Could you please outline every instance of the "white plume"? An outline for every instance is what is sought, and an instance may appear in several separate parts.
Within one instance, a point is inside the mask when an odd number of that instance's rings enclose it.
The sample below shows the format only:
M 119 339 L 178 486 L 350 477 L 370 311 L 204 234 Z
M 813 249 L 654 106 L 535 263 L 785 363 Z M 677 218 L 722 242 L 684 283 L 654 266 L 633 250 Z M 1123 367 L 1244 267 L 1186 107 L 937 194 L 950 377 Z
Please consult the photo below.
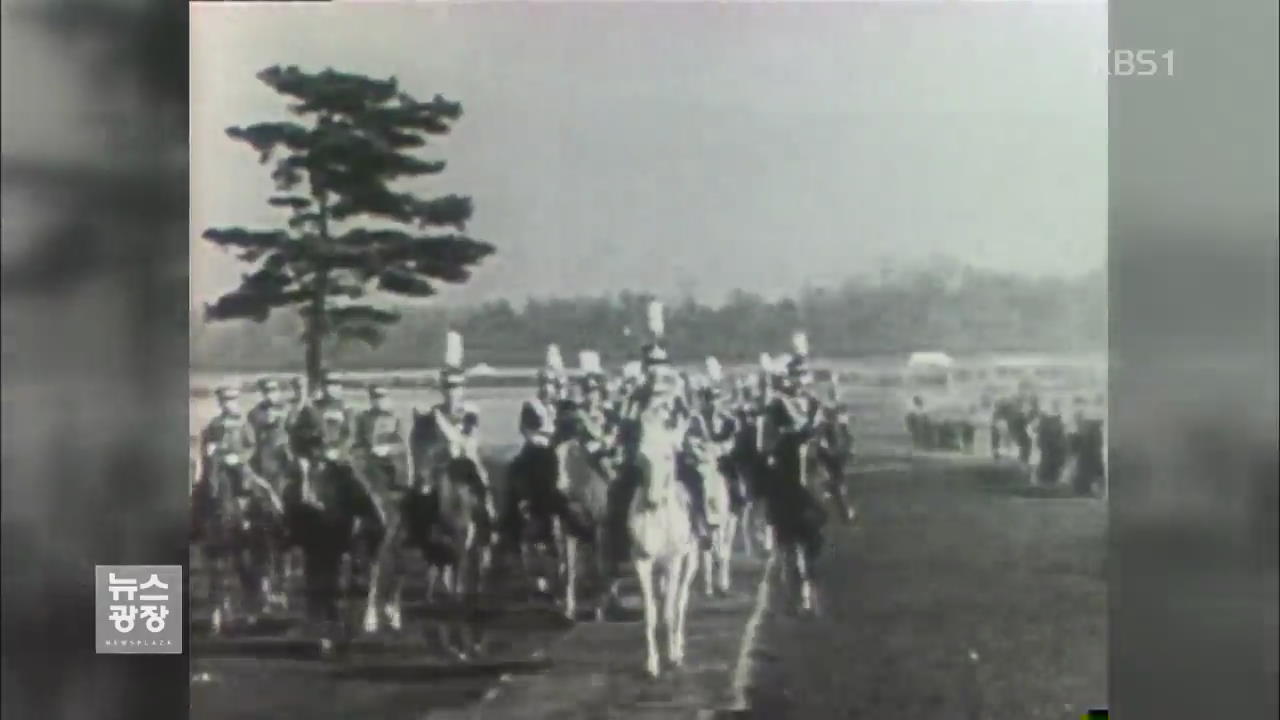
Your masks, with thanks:
M 459 332 L 453 331 L 449 331 L 446 336 L 446 343 L 444 357 L 444 363 L 446 367 L 457 368 L 462 367 L 463 359 L 463 339 Z
M 723 377 L 722 367 L 717 358 L 713 356 L 706 359 L 706 370 L 708 378 L 714 383 L 719 383 Z
M 564 370 L 564 362 L 558 345 L 554 344 L 550 344 L 547 349 L 546 356 L 546 364 L 547 368 L 558 372 Z
M 774 361 L 772 357 L 769 353 L 765 352 L 760 354 L 760 360 L 759 360 L 761 369 L 767 372 L 774 372 Z
M 661 337 L 665 329 L 664 310 L 661 302 L 656 300 L 649 303 L 647 314 L 647 325 L 650 332 L 656 337 Z
M 809 344 L 807 334 L 802 331 L 796 331 L 792 337 L 792 346 L 795 353 L 801 356 L 809 356 Z
M 595 351 L 586 350 L 579 352 L 579 363 L 580 369 L 583 373 L 592 374 L 597 374 L 601 372 L 601 363 L 599 353 Z

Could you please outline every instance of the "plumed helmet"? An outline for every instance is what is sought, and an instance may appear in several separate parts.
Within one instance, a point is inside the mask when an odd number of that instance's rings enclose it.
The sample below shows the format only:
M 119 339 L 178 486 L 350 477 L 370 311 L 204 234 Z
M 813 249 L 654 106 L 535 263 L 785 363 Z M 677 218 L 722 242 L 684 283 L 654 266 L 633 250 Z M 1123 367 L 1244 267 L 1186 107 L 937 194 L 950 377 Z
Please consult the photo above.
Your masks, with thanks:
M 441 371 L 440 382 L 442 388 L 450 388 L 462 386 L 465 382 L 465 372 L 463 366 L 463 339 L 460 333 L 453 331 L 449 331 L 446 336 L 446 340 L 443 367 Z

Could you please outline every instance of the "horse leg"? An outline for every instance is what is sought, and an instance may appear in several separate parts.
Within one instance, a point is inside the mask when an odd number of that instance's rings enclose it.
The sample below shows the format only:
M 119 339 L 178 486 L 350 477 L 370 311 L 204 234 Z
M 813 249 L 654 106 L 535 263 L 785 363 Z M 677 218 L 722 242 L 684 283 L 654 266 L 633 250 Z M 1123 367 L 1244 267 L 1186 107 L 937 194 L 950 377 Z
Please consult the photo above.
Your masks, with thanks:
M 533 558 L 534 549 L 531 543 L 522 538 L 519 542 L 521 564 L 527 590 L 527 596 L 532 597 L 533 593 L 531 589 L 536 586 L 536 580 L 534 575 Z
M 694 551 L 702 558 L 701 566 L 703 581 L 704 596 L 709 598 L 713 596 L 713 586 L 714 562 L 713 557 L 715 540 L 719 529 L 712 531 L 711 548 Z
M 660 664 L 657 645 L 657 633 L 658 611 L 654 585 L 653 561 L 649 559 L 635 559 L 634 564 L 640 586 L 644 609 L 644 617 L 646 644 L 646 669 L 649 675 L 654 678 L 658 677 L 660 673 Z
M 719 567 L 719 592 L 728 595 L 731 584 L 731 570 L 730 565 L 732 558 L 732 539 L 737 529 L 738 519 L 735 515 L 729 515 L 726 519 L 726 526 L 723 530 L 715 549 L 718 555 Z
M 754 558 L 754 551 L 751 534 L 753 529 L 753 501 L 747 501 L 743 506 L 741 513 L 740 531 L 741 535 L 744 556 L 749 559 Z
M 336 554 L 313 548 L 304 550 L 303 559 L 304 584 L 308 619 L 320 625 L 326 637 L 331 628 L 327 627 L 338 620 L 338 567 L 340 559 Z
M 801 543 L 795 550 L 795 565 L 798 584 L 800 611 L 811 615 L 816 613 L 814 586 L 813 579 L 813 564 L 816 558 L 816 550 L 807 543 Z
M 672 657 L 673 662 L 677 667 L 683 664 L 685 648 L 686 630 L 685 621 L 693 582 L 697 574 L 698 554 L 690 551 L 680 563 L 681 574 L 676 585 L 673 589 L 676 596 L 676 608 L 674 620 L 675 630 L 673 634 Z
M 564 611 L 565 617 L 571 620 L 576 619 L 576 572 L 578 544 L 576 538 L 566 536 L 563 541 L 564 549 L 563 561 L 564 573 Z
M 436 587 L 440 577 L 440 569 L 435 563 L 428 563 L 426 570 L 426 584 L 425 599 L 427 603 L 432 603 L 434 599 Z
M 207 565 L 209 570 L 208 586 L 209 592 L 209 601 L 212 606 L 210 618 L 210 634 L 217 637 L 223 633 L 224 623 L 228 620 L 226 616 L 225 599 L 226 594 L 225 585 L 225 575 L 222 558 L 209 553 Z

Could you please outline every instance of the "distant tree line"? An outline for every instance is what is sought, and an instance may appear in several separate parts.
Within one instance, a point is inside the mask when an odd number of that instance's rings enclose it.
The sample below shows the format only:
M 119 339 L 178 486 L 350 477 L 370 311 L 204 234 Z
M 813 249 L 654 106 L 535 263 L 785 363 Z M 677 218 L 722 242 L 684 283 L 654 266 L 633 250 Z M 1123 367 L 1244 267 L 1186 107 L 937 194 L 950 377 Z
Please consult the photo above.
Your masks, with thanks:
M 740 290 L 717 306 L 686 299 L 666 300 L 668 347 L 676 361 L 696 361 L 711 353 L 727 362 L 755 360 L 762 351 L 785 351 L 792 331 L 806 329 L 816 356 L 852 358 L 934 349 L 960 354 L 993 351 L 1077 352 L 1105 349 L 1107 334 L 1107 290 L 1102 270 L 1076 277 L 1029 277 L 965 267 L 944 269 L 934 267 L 875 278 L 850 280 L 836 287 L 806 288 L 792 297 L 771 299 Z M 559 343 L 571 365 L 578 349 L 595 349 L 612 365 L 634 358 L 642 341 L 644 308 L 654 295 L 624 290 L 611 296 L 530 299 L 521 307 L 502 299 L 470 307 L 404 306 L 400 330 L 376 348 L 338 341 L 329 349 L 335 369 L 376 369 L 437 366 L 441 360 L 445 330 L 453 328 L 465 335 L 468 364 L 483 362 L 497 366 L 540 365 L 547 343 Z M 192 366 L 204 370 L 298 369 L 299 320 L 283 314 L 258 325 L 209 326 L 193 315 Z

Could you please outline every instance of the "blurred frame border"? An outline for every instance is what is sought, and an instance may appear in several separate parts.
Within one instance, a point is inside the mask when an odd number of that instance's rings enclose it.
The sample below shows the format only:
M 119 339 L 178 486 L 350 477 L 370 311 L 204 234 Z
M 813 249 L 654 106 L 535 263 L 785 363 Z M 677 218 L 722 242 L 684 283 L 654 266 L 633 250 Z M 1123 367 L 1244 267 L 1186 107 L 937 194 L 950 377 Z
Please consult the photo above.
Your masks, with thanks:
M 187 411 L 187 8 L 170 0 L 6 0 L 3 11 L 5 58 L 22 64 L 4 73 L 3 200 L 3 714 L 7 717 L 180 717 L 187 712 L 188 672 L 186 656 L 101 656 L 93 654 L 93 564 L 186 562 Z M 1277 7 L 1266 0 L 1116 0 L 1111 3 L 1111 45 L 1117 49 L 1174 49 L 1178 59 L 1174 77 L 1111 80 L 1111 458 L 1111 706 L 1113 716 L 1135 718 L 1276 717 L 1277 701 Z M 54 129 L 21 137 L 9 128 L 17 106 Z

